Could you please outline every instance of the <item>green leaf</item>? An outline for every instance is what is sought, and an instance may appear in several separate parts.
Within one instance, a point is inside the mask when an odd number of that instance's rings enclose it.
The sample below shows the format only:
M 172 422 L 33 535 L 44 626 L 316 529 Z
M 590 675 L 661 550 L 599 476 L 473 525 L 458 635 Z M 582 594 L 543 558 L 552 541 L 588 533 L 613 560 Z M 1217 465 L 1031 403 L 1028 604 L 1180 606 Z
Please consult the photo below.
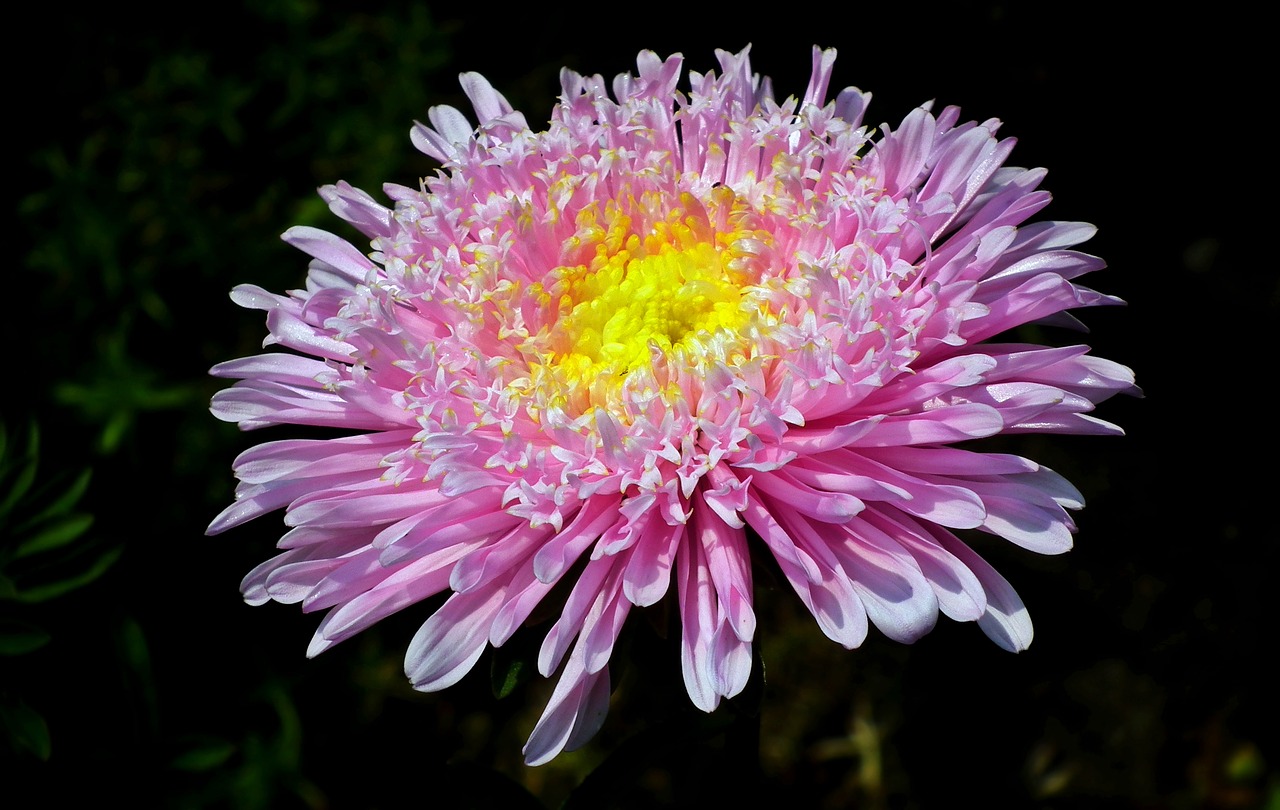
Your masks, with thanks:
M 18 559 L 62 547 L 78 538 L 92 525 L 94 518 L 88 514 L 78 514 L 54 520 L 33 537 L 22 542 L 15 551 L 13 559 Z
M 26 654 L 40 648 L 49 642 L 51 637 L 47 632 L 33 625 L 9 619 L 0 619 L 0 655 L 7 656 L 17 656 Z
M 102 452 L 109 454 L 117 450 L 133 420 L 130 412 L 121 411 L 112 415 L 103 430 L 99 438 L 99 446 Z
M 501 647 L 493 650 L 490 671 L 491 688 L 494 697 L 500 699 L 508 697 L 519 687 L 532 679 L 536 671 L 537 657 L 540 647 L 534 643 L 532 634 L 518 633 Z
M 57 581 L 27 588 L 19 587 L 13 598 L 20 602 L 29 603 L 42 602 L 79 588 L 95 580 L 108 570 L 120 555 L 124 549 L 117 547 L 108 550 L 99 555 L 89 568 L 76 575 Z
M 235 753 L 236 748 L 234 744 L 225 740 L 211 738 L 199 741 L 186 751 L 176 756 L 171 762 L 172 767 L 179 770 L 191 772 L 209 771 L 223 764 Z
M 496 698 L 501 699 L 508 696 L 523 682 L 529 679 L 530 671 L 529 662 L 519 659 L 508 662 L 505 667 L 499 667 L 496 661 L 493 671 L 493 693 Z
M 139 624 L 131 618 L 125 618 L 120 625 L 117 635 L 117 639 L 122 656 L 134 673 L 140 676 L 150 677 L 151 667 L 151 661 L 149 647 L 145 634 Z
M 25 464 L 12 482 L 7 484 L 10 490 L 8 494 L 0 504 L 0 520 L 11 512 L 15 504 L 19 503 L 27 493 L 34 481 L 36 476 L 38 465 L 34 450 L 30 449 Z M 38 441 L 35 437 L 34 428 L 30 443 L 33 449 Z M 8 476 L 8 468 L 0 476 L 0 480 Z
M 69 487 L 50 504 L 15 529 L 15 533 L 19 533 L 52 517 L 63 515 L 70 511 L 85 493 L 92 476 L 92 470 L 85 469 Z
M 28 751 L 41 761 L 47 761 L 51 754 L 51 741 L 47 724 L 43 717 L 24 702 L 19 701 L 6 705 L 0 705 L 0 723 L 4 726 L 13 747 L 19 751 Z

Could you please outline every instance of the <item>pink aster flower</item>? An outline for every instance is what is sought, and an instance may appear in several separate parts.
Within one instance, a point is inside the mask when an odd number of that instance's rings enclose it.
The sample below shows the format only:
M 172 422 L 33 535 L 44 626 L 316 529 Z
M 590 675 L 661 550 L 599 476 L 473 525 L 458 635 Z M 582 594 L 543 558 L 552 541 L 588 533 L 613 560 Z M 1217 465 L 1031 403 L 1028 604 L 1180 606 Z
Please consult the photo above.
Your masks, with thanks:
M 450 594 L 411 640 L 404 667 L 415 688 L 438 691 L 460 680 L 488 647 L 504 644 L 567 573 L 575 573 L 537 660 L 541 673 L 559 682 L 524 751 L 537 765 L 593 736 L 608 709 L 610 654 L 628 613 L 668 597 L 679 603 L 684 681 L 692 703 L 709 712 L 748 681 L 754 625 L 750 554 L 769 555 L 829 638 L 854 649 L 873 626 L 896 641 L 913 642 L 944 616 L 977 623 L 996 644 L 1016 652 L 1031 642 L 1032 625 L 1014 589 L 953 532 L 975 528 L 1044 555 L 1068 550 L 1082 496 L 1061 476 L 1029 459 L 957 445 L 1002 433 L 1120 434 L 1119 428 L 1088 414 L 1097 402 L 1134 387 L 1132 372 L 1077 345 L 1059 348 L 989 340 L 1031 321 L 1075 322 L 1068 310 L 1118 301 L 1074 283 L 1104 262 L 1070 249 L 1093 234 L 1089 224 L 1031 220 L 1051 199 L 1039 186 L 1046 172 L 1004 166 L 1014 141 L 996 137 L 998 121 L 961 123 L 958 109 L 917 108 L 895 129 L 862 126 L 869 95 L 850 87 L 827 99 L 835 52 L 814 50 L 812 78 L 802 98 L 779 102 L 742 53 L 717 52 L 722 73 L 689 74 L 689 90 L 678 91 L 682 58 L 640 53 L 637 73 L 606 81 L 564 70 L 561 99 L 545 132 L 536 132 L 480 74 L 460 77 L 476 116 L 437 106 L 410 138 L 444 170 L 415 188 L 386 185 L 391 208 L 343 182 L 320 190 L 332 210 L 371 240 L 371 254 L 315 228 L 291 228 L 283 239 L 313 257 L 305 289 L 280 296 L 246 284 L 231 294 L 240 306 L 265 310 L 272 352 L 217 365 L 212 374 L 240 380 L 213 398 L 213 414 L 247 429 L 290 423 L 349 429 L 344 438 L 281 440 L 255 446 L 236 459 L 237 499 L 208 529 L 212 534 L 285 507 L 282 553 L 250 572 L 242 586 L 250 604 L 274 600 L 327 611 L 308 650 L 314 656 L 387 616 L 438 594 Z

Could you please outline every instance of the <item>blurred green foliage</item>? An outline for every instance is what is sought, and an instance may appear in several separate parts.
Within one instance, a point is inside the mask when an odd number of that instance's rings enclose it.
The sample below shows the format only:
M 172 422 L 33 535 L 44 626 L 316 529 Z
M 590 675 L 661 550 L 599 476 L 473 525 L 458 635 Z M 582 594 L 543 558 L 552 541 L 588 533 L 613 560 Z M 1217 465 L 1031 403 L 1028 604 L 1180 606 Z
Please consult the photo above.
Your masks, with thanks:
M 97 772 L 107 787 L 137 774 L 174 775 L 162 793 L 181 806 L 323 806 L 317 791 L 301 774 L 302 733 L 293 695 L 281 685 L 256 687 L 270 722 L 227 728 L 195 718 L 172 679 L 174 634 L 191 635 L 170 613 L 185 586 L 172 578 L 228 490 L 226 440 L 234 432 L 208 417 L 209 365 L 252 350 L 261 339 L 257 322 L 237 321 L 226 293 L 240 279 L 280 288 L 298 283 L 306 261 L 274 237 L 292 224 L 323 224 L 330 216 L 314 188 L 341 178 L 375 188 L 385 178 L 411 183 L 430 166 L 404 148 L 408 126 L 443 95 L 431 85 L 449 59 L 449 34 L 419 2 L 370 14 L 361 5 L 282 0 L 226 8 L 193 24 L 161 13 L 77 6 L 58 25 L 75 53 L 76 69 L 15 88 L 37 106 L 52 95 L 59 103 L 49 127 L 22 129 L 23 158 L 15 207 L 27 248 L 16 260 L 32 293 L 17 313 L 16 333 L 39 336 L 36 361 L 27 365 L 22 398 L 7 398 L 4 415 L 20 420 L 35 416 L 58 426 L 45 453 L 35 426 L 15 439 L 0 432 L 0 654 L 8 661 L 0 677 L 0 714 L 11 754 L 47 761 L 49 769 L 23 773 L 39 789 L 88 790 L 60 774 Z M 96 457 L 101 481 L 89 498 L 115 540 L 89 533 L 95 515 L 79 507 L 91 483 L 84 459 Z M 82 690 L 86 676 L 106 695 L 98 701 Z M 19 43 L 16 62 L 32 65 L 26 47 Z M 457 93 L 453 77 L 438 80 Z
M 76 510 L 90 483 L 91 471 L 85 470 L 71 479 L 57 475 L 43 481 L 39 476 L 40 456 L 39 429 L 33 424 L 14 443 L 4 423 L 0 422 L 0 649 L 0 660 L 37 655 L 53 638 L 42 623 L 43 603 L 85 587 L 100 577 L 117 561 L 122 549 L 85 535 L 93 524 L 93 515 Z M 15 665 L 9 664 L 0 673 L 0 717 L 11 753 L 48 760 L 52 752 L 52 740 L 46 720 L 39 710 L 27 701 L 20 686 L 9 681 Z
M 120 547 L 101 548 L 100 544 L 81 542 L 81 537 L 93 524 L 93 515 L 74 510 L 87 490 L 92 474 L 86 469 L 69 482 L 59 476 L 36 486 L 39 464 L 39 431 L 34 425 L 27 431 L 25 447 L 21 453 L 11 453 L 6 427 L 0 422 L 0 492 L 6 493 L 0 504 L 0 600 L 33 603 L 43 602 L 84 586 L 99 578 L 119 558 Z
M 175 29 L 163 17 L 101 21 L 80 17 L 87 36 L 84 70 L 65 88 L 82 103 L 75 134 L 37 143 L 30 156 L 31 186 L 18 201 L 18 214 L 31 242 L 22 260 L 45 305 L 29 315 L 57 307 L 58 329 L 42 328 L 42 353 L 60 360 L 35 370 L 43 379 L 33 389 L 93 427 L 99 452 L 113 453 L 149 413 L 193 408 L 206 399 L 210 386 L 203 373 L 225 350 L 227 287 L 238 276 L 280 286 L 295 283 L 304 264 L 270 238 L 290 224 L 319 224 L 329 216 L 314 187 L 343 178 L 373 188 L 389 177 L 411 183 L 428 163 L 409 168 L 405 134 L 411 122 L 442 96 L 429 81 L 448 60 L 448 37 L 423 4 L 402 3 L 397 13 L 369 14 L 331 4 L 280 0 L 246 4 L 237 14 Z

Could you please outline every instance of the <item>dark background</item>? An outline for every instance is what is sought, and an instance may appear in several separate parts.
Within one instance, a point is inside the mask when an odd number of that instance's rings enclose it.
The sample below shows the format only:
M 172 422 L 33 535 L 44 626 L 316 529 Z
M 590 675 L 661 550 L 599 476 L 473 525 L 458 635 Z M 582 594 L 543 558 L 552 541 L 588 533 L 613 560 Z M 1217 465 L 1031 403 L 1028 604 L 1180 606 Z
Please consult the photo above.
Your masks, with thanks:
M 1060 4 L 777 6 L 761 17 L 735 6 L 523 6 L 519 19 L 481 5 L 278 1 L 133 12 L 63 3 L 10 30 L 6 130 L 16 182 L 6 302 L 5 448 L 0 468 L 0 696 L 5 806 L 44 806 L 67 800 L 163 807 L 655 807 L 762 798 L 769 806 L 903 808 L 951 807 L 1280 808 L 1272 607 L 1277 538 L 1273 520 L 1275 335 L 1280 289 L 1269 249 L 1273 152 L 1258 22 L 1215 5 L 1131 22 L 1117 10 Z M 1008 445 L 1066 474 L 1088 498 L 1073 553 L 1048 559 L 993 543 L 977 546 L 1022 593 L 1036 622 L 1036 643 L 1018 657 L 998 651 L 974 626 L 944 623 L 911 648 L 874 636 L 852 652 L 825 640 L 786 587 L 758 581 L 764 673 L 744 696 L 705 718 L 683 696 L 677 651 L 660 610 L 633 625 L 618 653 L 615 704 L 603 731 L 583 750 L 530 770 L 518 753 L 549 692 L 539 678 L 495 699 L 489 677 L 541 641 L 531 633 L 442 695 L 414 694 L 399 669 L 404 648 L 429 606 L 418 606 L 311 662 L 302 653 L 318 619 L 289 606 L 245 607 L 236 589 L 242 575 L 269 555 L 281 528 L 274 516 L 211 539 L 202 531 L 232 495 L 231 459 L 243 448 L 289 431 L 244 436 L 207 415 L 211 364 L 255 352 L 265 331 L 260 314 L 236 309 L 226 291 L 244 281 L 278 291 L 301 285 L 307 258 L 277 240 L 287 226 L 310 223 L 358 240 L 312 192 L 342 178 L 375 194 L 385 180 L 411 185 L 435 167 L 408 143 L 408 126 L 434 103 L 466 105 L 455 76 L 480 70 L 538 127 L 549 117 L 562 65 L 608 77 L 632 69 L 638 49 L 684 53 L 689 70 L 716 69 L 712 50 L 750 44 L 755 70 L 773 77 L 778 97 L 804 93 L 813 43 L 840 50 L 832 90 L 854 83 L 876 95 L 867 123 L 896 122 L 923 100 L 962 105 L 965 120 L 999 117 L 1018 142 L 1011 163 L 1049 167 L 1050 218 L 1093 221 L 1100 233 L 1087 247 L 1111 265 L 1085 283 L 1128 300 L 1129 307 L 1083 312 L 1096 353 L 1134 367 L 1147 397 L 1106 402 L 1099 414 L 1126 427 L 1126 438 L 1047 437 Z

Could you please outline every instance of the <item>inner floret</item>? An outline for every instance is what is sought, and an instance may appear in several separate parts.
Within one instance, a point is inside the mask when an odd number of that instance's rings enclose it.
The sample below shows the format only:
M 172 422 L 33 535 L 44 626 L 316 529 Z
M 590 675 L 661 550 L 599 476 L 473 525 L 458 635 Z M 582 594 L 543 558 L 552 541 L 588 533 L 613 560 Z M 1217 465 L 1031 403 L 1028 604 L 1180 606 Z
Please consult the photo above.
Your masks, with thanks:
M 762 234 L 745 227 L 747 207 L 729 191 L 717 189 L 702 203 L 689 194 L 681 194 L 681 204 L 657 214 L 644 196 L 632 200 L 624 211 L 617 203 L 589 207 L 578 214 L 576 232 L 565 244 L 562 254 L 571 260 L 551 271 L 542 283 L 532 284 L 524 293 L 542 302 L 543 326 L 520 349 L 529 362 L 530 381 L 537 400 L 553 400 L 579 414 L 593 407 L 612 407 L 635 372 L 648 384 L 655 352 L 684 368 L 699 367 L 709 361 L 750 357 L 749 334 L 768 309 L 756 258 Z
M 611 255 L 601 254 L 591 267 L 563 268 L 566 290 L 560 302 L 564 312 L 551 331 L 551 346 L 559 364 L 598 373 L 625 373 L 649 362 L 651 343 L 667 354 L 674 347 L 690 348 L 702 336 L 709 336 L 721 328 L 734 333 L 746 322 L 740 285 L 725 271 L 718 248 L 703 241 L 684 248 L 661 241 L 655 253 L 646 255 L 644 244 L 633 234 L 624 249 Z

